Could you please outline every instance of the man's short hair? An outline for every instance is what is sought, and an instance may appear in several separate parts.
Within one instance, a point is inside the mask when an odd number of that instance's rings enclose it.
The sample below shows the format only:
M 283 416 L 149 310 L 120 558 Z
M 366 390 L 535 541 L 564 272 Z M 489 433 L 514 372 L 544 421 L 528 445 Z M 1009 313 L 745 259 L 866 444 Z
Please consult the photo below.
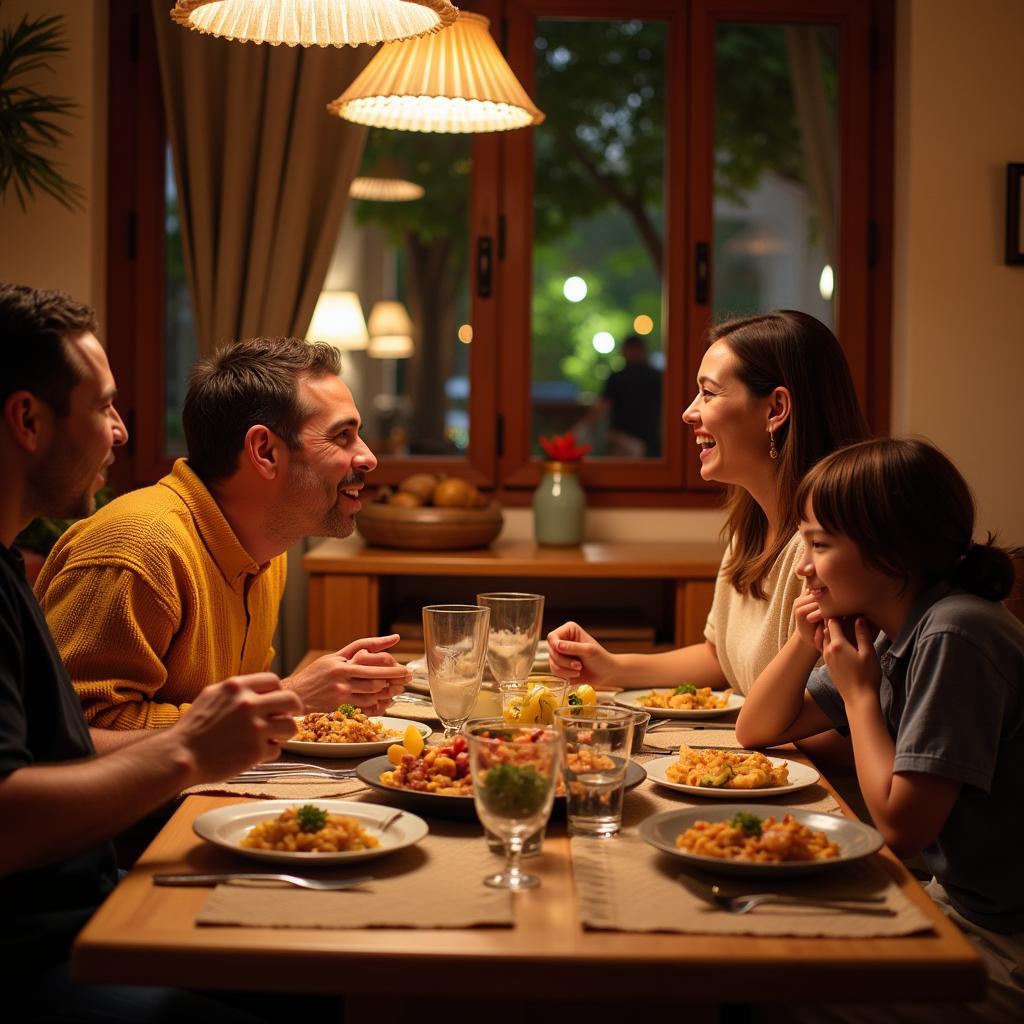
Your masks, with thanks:
M 268 427 L 293 449 L 299 446 L 299 432 L 308 412 L 299 400 L 298 381 L 302 375 L 315 377 L 340 373 L 340 356 L 337 350 L 325 343 L 310 343 L 294 337 L 258 337 L 233 343 L 200 360 L 192 369 L 183 409 L 183 423 L 190 466 L 205 483 L 225 479 L 236 471 L 247 431 L 256 424 Z
M 17 391 L 27 390 L 46 402 L 61 417 L 69 415 L 71 392 L 83 376 L 68 347 L 68 342 L 86 332 L 95 333 L 98 327 L 94 310 L 62 292 L 36 289 L 23 285 L 0 283 L 0 342 L 3 346 L 4 371 L 0 385 L 0 403 Z

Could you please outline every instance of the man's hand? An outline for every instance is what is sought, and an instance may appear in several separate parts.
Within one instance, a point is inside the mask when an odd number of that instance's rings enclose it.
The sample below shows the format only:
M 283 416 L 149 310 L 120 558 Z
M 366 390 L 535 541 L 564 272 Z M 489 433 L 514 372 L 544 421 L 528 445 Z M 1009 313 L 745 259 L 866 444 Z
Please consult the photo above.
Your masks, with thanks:
M 381 714 L 411 679 L 411 671 L 398 663 L 385 651 L 399 641 L 399 634 L 356 640 L 337 652 L 323 656 L 282 682 L 284 686 L 300 697 L 307 711 L 331 711 L 344 703 L 354 704 L 369 715 Z
M 868 622 L 862 616 L 858 616 L 853 625 L 852 643 L 845 633 L 843 620 L 831 617 L 824 623 L 822 655 L 832 678 L 844 701 L 848 705 L 862 697 L 871 696 L 877 701 L 881 677 L 881 666 L 873 644 L 872 630 Z
M 616 658 L 575 622 L 568 622 L 551 631 L 547 637 L 551 670 L 553 674 L 566 679 L 597 686 L 611 681 L 617 668 Z
M 282 687 L 279 678 L 269 672 L 233 677 L 204 689 L 181 720 L 167 732 L 167 737 L 179 742 L 192 763 L 193 784 L 227 778 L 257 762 L 276 759 L 280 752 L 280 744 L 295 734 L 294 716 L 302 713 L 301 700 Z

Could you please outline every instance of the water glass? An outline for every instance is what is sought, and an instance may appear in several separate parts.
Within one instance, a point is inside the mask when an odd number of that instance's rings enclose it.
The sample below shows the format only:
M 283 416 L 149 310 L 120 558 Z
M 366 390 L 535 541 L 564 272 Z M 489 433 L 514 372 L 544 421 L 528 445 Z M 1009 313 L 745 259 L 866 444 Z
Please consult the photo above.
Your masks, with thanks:
M 572 706 L 558 709 L 555 714 L 555 726 L 564 739 L 562 754 L 569 834 L 603 839 L 615 835 L 620 829 L 625 776 L 629 762 L 634 722 L 632 712 L 626 709 L 603 706 Z
M 505 846 L 506 864 L 503 871 L 484 878 L 484 885 L 516 891 L 537 887 L 540 879 L 522 872 L 520 863 L 526 841 L 543 831 L 551 812 L 560 766 L 561 736 L 553 730 L 542 730 L 529 726 L 512 726 L 499 719 L 474 723 L 465 730 L 469 745 L 475 807 L 479 818 L 487 830 L 499 837 Z
M 511 724 L 530 724 L 553 725 L 554 710 L 566 703 L 567 680 L 556 676 L 539 674 L 530 676 L 521 686 L 508 685 L 501 688 L 501 708 L 504 719 Z
M 639 709 L 632 709 L 632 714 L 634 722 L 631 749 L 631 754 L 639 754 L 644 744 L 647 730 L 652 716 L 649 712 Z
M 438 717 L 444 726 L 444 739 L 449 740 L 459 732 L 470 716 L 479 693 L 487 651 L 487 638 L 490 613 L 486 607 L 467 605 L 436 605 L 424 607 L 422 611 L 426 663 L 431 700 Z
M 501 690 L 522 687 L 533 667 L 541 631 L 544 602 L 543 595 L 511 592 L 495 592 L 477 594 L 477 604 L 491 609 L 488 643 L 488 665 Z

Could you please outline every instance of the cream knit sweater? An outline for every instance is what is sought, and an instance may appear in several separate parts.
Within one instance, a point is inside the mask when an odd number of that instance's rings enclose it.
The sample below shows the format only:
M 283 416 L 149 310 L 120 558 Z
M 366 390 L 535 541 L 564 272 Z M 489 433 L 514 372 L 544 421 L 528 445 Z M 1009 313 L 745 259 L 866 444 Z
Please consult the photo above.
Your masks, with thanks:
M 759 674 L 779 652 L 795 628 L 792 605 L 802 591 L 802 582 L 794 573 L 803 552 L 803 540 L 796 533 L 778 558 L 764 581 L 767 600 L 758 600 L 749 595 L 740 595 L 731 585 L 721 569 L 717 577 L 712 605 L 704 631 L 705 638 L 715 645 L 719 661 L 729 685 L 737 692 L 744 695 L 749 692 Z M 722 564 L 728 564 L 728 550 Z
M 159 483 L 121 496 L 66 532 L 54 547 L 37 580 L 36 591 L 89 723 L 96 728 L 130 729 L 172 726 L 204 687 L 231 675 L 267 670 L 273 656 L 272 640 L 286 575 L 286 555 L 281 555 L 260 567 L 242 547 L 207 489 L 181 458 Z

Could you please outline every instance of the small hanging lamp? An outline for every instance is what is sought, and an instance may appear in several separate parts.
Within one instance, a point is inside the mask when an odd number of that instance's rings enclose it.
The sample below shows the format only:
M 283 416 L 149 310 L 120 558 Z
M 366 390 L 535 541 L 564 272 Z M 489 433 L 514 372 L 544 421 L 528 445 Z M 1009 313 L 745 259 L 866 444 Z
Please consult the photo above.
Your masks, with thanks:
M 169 15 L 176 23 L 203 33 L 243 42 L 325 47 L 368 44 L 410 39 L 439 31 L 455 21 L 458 11 L 449 0 L 177 0 Z
M 489 32 L 486 16 L 461 11 L 456 21 L 443 32 L 400 43 L 385 44 L 342 95 L 328 105 L 328 112 L 357 123 L 398 130 L 449 133 L 469 133 L 508 130 L 541 123 L 544 117 L 518 81 Z

